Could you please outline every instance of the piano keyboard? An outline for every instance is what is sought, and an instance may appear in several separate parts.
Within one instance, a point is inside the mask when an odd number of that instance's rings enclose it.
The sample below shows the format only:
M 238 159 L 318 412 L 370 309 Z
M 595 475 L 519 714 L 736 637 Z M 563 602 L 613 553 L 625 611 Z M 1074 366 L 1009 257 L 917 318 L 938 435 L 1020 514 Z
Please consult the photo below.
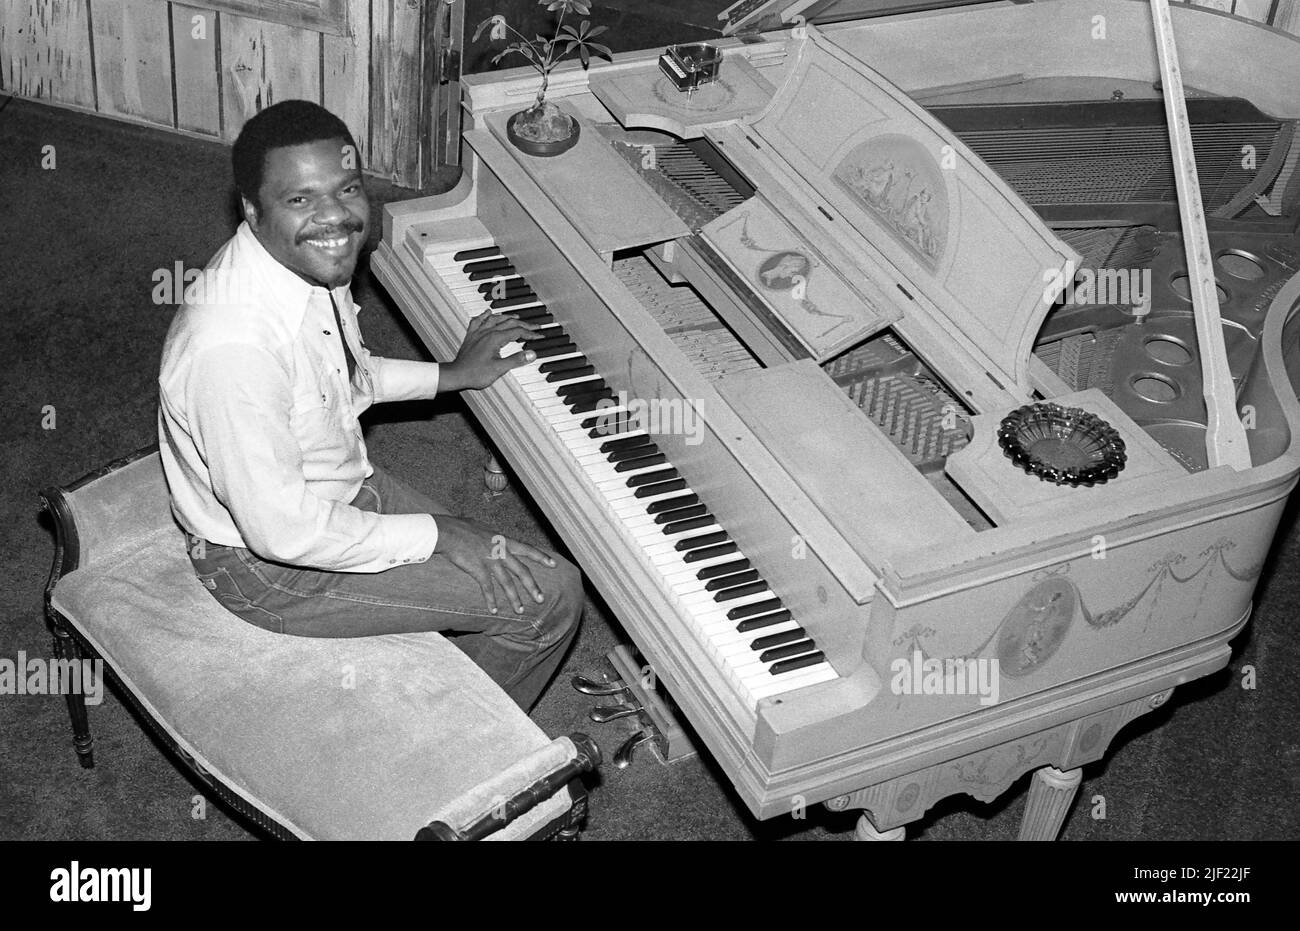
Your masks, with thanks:
M 653 574 L 715 666 L 752 710 L 760 700 L 838 677 L 810 637 L 656 445 L 646 431 L 631 420 L 627 406 L 620 406 L 615 392 L 492 241 L 459 241 L 441 253 L 427 252 L 426 258 L 457 300 L 463 324 L 485 311 L 507 314 L 541 328 L 527 346 L 538 354 L 535 362 L 512 370 L 501 381 L 512 381 L 547 428 L 556 434 L 587 478 L 590 496 L 600 501 Z M 513 342 L 501 351 L 506 356 L 523 347 Z

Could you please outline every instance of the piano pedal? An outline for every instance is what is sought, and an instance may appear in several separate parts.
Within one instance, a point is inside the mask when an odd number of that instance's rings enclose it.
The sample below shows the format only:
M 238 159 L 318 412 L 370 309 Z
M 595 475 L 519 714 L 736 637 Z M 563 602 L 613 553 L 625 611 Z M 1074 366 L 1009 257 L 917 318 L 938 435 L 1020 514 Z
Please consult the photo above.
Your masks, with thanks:
M 503 468 L 498 461 L 495 455 L 491 455 L 484 466 L 484 481 L 486 488 L 484 497 L 488 500 L 501 496 L 508 486 L 508 479 Z
M 658 734 L 653 725 L 649 725 L 626 739 L 615 753 L 614 761 L 616 768 L 623 769 L 631 765 L 635 751 L 640 745 L 650 742 L 657 750 L 663 742 L 662 735 Z
M 662 764 L 669 764 L 694 756 L 698 752 L 667 696 L 659 694 L 657 683 L 639 656 L 628 645 L 619 645 L 606 656 L 618 679 L 630 694 L 627 703 L 639 706 L 637 717 L 645 728 L 639 734 L 649 734 L 647 741 Z M 633 751 L 644 741 L 633 742 L 629 739 L 619 751 L 627 750 L 626 760 L 630 763 Z
M 642 710 L 641 706 L 627 703 L 621 703 L 617 705 L 595 707 L 589 713 L 589 717 L 594 723 L 603 724 L 615 720 L 637 714 Z
M 627 692 L 627 686 L 620 681 L 605 678 L 598 680 L 582 675 L 576 675 L 571 680 L 572 688 L 584 694 L 594 696 L 620 695 Z

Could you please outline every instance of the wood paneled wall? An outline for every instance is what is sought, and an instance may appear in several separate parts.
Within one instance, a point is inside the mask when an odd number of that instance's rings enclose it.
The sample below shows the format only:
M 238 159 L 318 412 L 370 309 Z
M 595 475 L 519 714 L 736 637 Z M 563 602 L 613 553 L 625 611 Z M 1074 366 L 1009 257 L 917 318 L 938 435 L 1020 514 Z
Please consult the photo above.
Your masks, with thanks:
M 319 102 L 346 121 L 363 151 L 367 170 L 407 186 L 417 186 L 420 175 L 418 143 L 421 60 L 421 3 L 417 0 L 347 0 L 351 35 L 337 36 L 166 0 L 0 0 L 0 92 L 231 142 L 250 115 L 279 100 L 301 98 Z
M 420 57 L 442 51 L 429 48 L 435 30 L 428 18 L 436 0 L 347 0 L 348 35 L 331 35 L 227 12 L 165 0 L 0 0 L 0 92 L 232 142 L 246 119 L 269 104 L 294 97 L 315 100 L 345 119 L 362 149 L 368 171 L 413 188 L 430 169 L 420 161 L 421 107 L 428 109 L 424 133 L 446 122 L 447 111 L 458 113 L 459 84 L 423 87 L 437 69 Z M 1181 0 L 1233 12 L 1300 33 L 1300 0 Z M 451 6 L 455 48 L 469 0 Z M 424 160 L 456 162 L 454 139 L 441 141 L 451 149 Z M 477 15 L 509 3 L 476 2 Z

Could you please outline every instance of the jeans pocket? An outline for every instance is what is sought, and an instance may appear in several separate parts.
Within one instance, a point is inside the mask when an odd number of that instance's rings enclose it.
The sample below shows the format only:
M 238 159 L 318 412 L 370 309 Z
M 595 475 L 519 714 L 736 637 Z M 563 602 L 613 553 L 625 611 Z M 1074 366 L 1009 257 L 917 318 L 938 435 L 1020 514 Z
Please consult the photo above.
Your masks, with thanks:
M 196 573 L 198 579 L 216 600 L 219 604 L 242 619 L 262 629 L 277 633 L 283 633 L 283 622 L 281 617 L 254 604 L 246 596 L 235 579 L 225 567 L 218 567 L 212 571 Z

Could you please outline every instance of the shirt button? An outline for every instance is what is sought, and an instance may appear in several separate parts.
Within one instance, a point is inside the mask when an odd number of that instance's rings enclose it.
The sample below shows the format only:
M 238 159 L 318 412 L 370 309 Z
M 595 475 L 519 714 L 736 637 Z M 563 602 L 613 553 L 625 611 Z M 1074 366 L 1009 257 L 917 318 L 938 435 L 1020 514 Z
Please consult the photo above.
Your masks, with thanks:
M 390 559 L 390 564 L 396 564 L 397 560 L 395 559 Z

